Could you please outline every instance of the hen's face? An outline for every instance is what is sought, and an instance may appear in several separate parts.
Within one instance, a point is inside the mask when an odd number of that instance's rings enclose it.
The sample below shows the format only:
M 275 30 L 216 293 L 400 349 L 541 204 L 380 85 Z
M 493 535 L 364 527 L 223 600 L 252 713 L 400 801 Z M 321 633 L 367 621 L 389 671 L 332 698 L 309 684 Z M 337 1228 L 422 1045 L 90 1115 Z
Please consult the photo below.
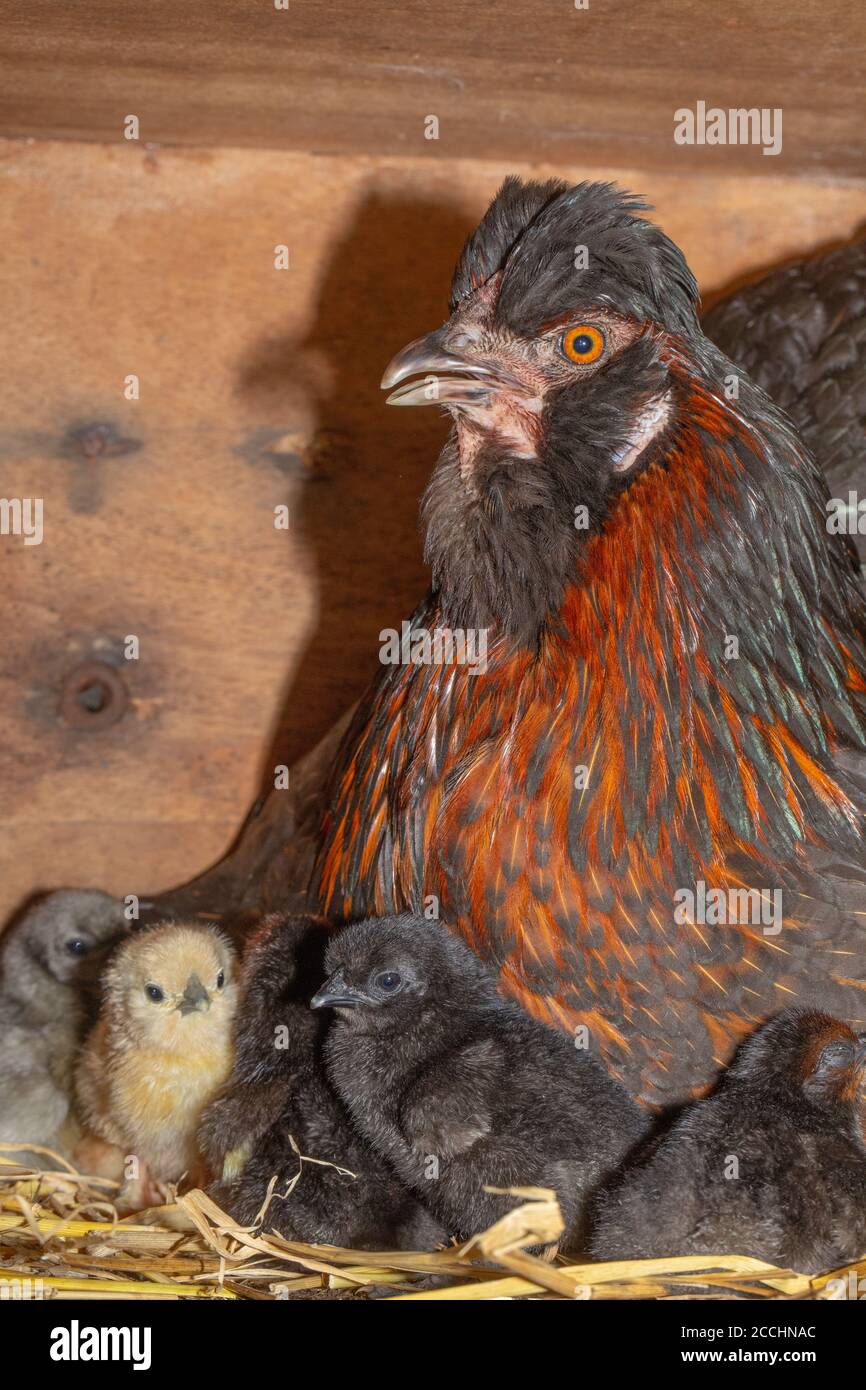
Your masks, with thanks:
M 588 382 L 650 328 L 602 305 L 585 303 L 539 327 L 532 334 L 517 332 L 498 312 L 501 272 L 459 306 L 443 327 L 411 344 L 392 360 L 382 380 L 383 388 L 394 387 L 386 403 L 396 405 L 441 404 L 454 416 L 463 484 L 475 496 L 483 483 L 474 466 L 484 446 L 494 446 L 505 459 L 536 460 L 543 450 L 549 412 L 555 411 L 561 394 L 580 391 L 585 411 L 593 404 Z M 612 441 L 609 457 L 603 461 L 614 473 L 629 471 L 641 451 L 664 425 L 666 401 L 662 395 L 633 414 L 629 440 Z
M 105 979 L 110 1013 L 130 1040 L 142 1045 L 177 1051 L 200 1047 L 226 1035 L 237 1001 L 234 954 L 228 942 L 211 928 L 176 925 L 165 925 L 142 931 L 119 952 Z
M 601 527 L 612 503 L 657 454 L 675 425 L 677 401 L 668 366 L 667 339 L 697 331 L 695 284 L 679 252 L 656 227 L 635 215 L 636 203 L 605 184 L 572 188 L 507 182 L 465 248 L 455 275 L 451 317 L 441 328 L 409 345 L 392 360 L 382 379 L 392 405 L 440 404 L 455 418 L 455 432 L 443 453 L 423 501 L 427 556 L 452 626 L 496 623 L 518 635 L 533 633 L 557 605 L 586 538 Z

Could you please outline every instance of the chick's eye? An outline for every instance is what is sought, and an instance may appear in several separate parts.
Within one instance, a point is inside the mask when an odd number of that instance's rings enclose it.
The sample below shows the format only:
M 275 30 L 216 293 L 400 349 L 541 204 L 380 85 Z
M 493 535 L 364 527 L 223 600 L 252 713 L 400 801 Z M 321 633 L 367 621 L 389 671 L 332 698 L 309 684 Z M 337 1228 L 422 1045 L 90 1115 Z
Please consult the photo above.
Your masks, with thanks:
M 88 943 L 79 938 L 72 938 L 65 943 L 67 952 L 74 956 L 81 956 L 87 953 L 89 949 Z
M 562 339 L 562 352 L 572 362 L 583 365 L 595 362 L 601 357 L 605 347 L 605 339 L 602 331 L 593 325 L 581 324 L 567 330 Z
M 220 970 L 217 976 L 216 981 L 216 987 L 219 991 L 224 987 L 225 981 L 225 974 L 224 970 Z
M 816 1062 L 815 1071 L 817 1075 L 824 1075 L 848 1068 L 854 1059 L 855 1051 L 854 1044 L 845 1040 L 836 1040 L 824 1047 Z
M 397 971 L 389 971 L 378 974 L 375 980 L 376 986 L 387 992 L 393 992 L 397 990 L 402 982 L 402 977 Z
M 145 993 L 149 1000 L 154 1003 L 162 1002 L 164 998 L 164 992 L 158 985 L 150 983 L 145 986 Z

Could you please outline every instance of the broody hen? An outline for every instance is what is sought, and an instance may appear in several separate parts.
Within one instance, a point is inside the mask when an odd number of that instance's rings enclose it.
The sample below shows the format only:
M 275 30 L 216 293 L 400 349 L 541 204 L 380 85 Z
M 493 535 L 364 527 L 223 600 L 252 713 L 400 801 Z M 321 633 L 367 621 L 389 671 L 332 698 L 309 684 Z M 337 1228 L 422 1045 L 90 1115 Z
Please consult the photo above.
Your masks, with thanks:
M 775 402 L 789 414 L 826 475 L 832 497 L 838 499 L 862 560 L 866 557 L 866 472 L 863 465 L 866 436 L 866 238 L 829 253 L 812 255 L 770 273 L 717 302 L 702 320 L 703 332 L 735 363 L 740 363 Z M 162 896 L 144 916 L 154 921 L 167 912 L 176 916 L 206 910 L 214 914 L 251 912 L 256 919 L 262 910 L 306 910 L 305 887 L 316 850 L 322 814 L 323 785 L 348 721 L 344 717 L 292 770 L 291 789 L 275 791 L 265 803 L 257 801 L 228 859 L 189 884 Z M 863 512 L 856 535 L 850 495 L 852 489 Z
M 467 243 L 454 274 L 450 320 L 397 355 L 384 376 L 394 404 L 444 404 L 455 423 L 424 496 L 422 514 L 434 587 L 412 617 L 413 633 L 475 629 L 487 639 L 484 663 L 461 661 L 459 648 L 405 645 L 361 703 L 339 755 L 313 891 L 323 911 L 342 916 L 390 914 L 436 900 L 441 916 L 499 971 L 500 983 L 535 1015 L 567 1029 L 587 1023 L 615 1073 L 648 1102 L 674 1101 L 709 1082 L 743 1033 L 788 1002 L 824 1009 L 861 1030 L 866 1020 L 866 855 L 862 842 L 866 611 L 847 537 L 827 533 L 825 479 L 785 415 L 704 336 L 698 323 L 696 284 L 678 248 L 642 215 L 642 203 L 606 184 L 524 183 L 509 178 Z

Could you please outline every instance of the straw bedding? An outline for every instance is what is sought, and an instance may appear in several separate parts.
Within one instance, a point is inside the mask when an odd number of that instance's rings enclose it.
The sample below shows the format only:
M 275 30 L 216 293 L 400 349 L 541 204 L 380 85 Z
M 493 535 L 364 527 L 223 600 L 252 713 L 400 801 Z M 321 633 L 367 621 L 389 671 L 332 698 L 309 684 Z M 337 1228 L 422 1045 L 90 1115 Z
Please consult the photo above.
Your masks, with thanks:
M 744 1256 L 692 1257 L 589 1264 L 565 1263 L 561 1257 L 541 1258 L 526 1251 L 532 1247 L 554 1248 L 563 1224 L 554 1194 L 544 1189 L 517 1189 L 524 1200 L 503 1219 L 469 1243 L 432 1253 L 358 1251 L 288 1242 L 268 1228 L 268 1205 L 288 1198 L 272 1190 L 255 1228 L 240 1228 L 200 1189 L 180 1193 L 173 1204 L 120 1219 L 112 1202 L 117 1184 L 79 1173 L 57 1155 L 33 1146 L 41 1161 L 57 1165 L 43 1170 L 14 1163 L 4 1153 L 23 1146 L 0 1145 L 0 1299 L 37 1296 L 48 1299 L 277 1300 L 296 1298 L 378 1298 L 419 1301 L 519 1298 L 587 1301 L 601 1299 L 802 1299 L 839 1297 L 839 1276 L 866 1277 L 866 1258 L 842 1270 L 811 1277 Z

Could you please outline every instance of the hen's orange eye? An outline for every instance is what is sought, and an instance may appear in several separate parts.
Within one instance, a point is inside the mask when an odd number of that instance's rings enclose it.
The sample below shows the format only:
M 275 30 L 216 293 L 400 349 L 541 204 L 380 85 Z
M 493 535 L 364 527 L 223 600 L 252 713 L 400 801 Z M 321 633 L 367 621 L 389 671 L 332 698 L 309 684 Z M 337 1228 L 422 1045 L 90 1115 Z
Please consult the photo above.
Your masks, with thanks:
M 604 351 L 605 341 L 603 333 L 593 325 L 581 324 L 567 330 L 562 339 L 562 349 L 565 356 L 571 361 L 578 364 L 588 364 L 597 361 Z

